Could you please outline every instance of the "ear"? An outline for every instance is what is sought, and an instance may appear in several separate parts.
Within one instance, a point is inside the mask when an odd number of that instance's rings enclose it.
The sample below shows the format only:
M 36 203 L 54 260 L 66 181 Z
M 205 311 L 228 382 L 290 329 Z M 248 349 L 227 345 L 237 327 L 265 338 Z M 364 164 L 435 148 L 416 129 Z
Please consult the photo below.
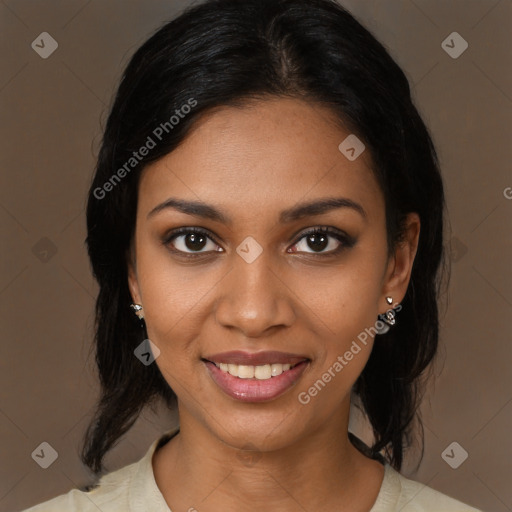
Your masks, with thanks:
M 130 292 L 132 299 L 135 304 L 142 304 L 142 300 L 137 276 L 135 253 L 133 246 L 131 246 L 126 255 L 127 265 L 128 280 L 128 284 Z
M 379 302 L 379 311 L 384 312 L 402 302 L 407 290 L 410 280 L 412 269 L 418 246 L 420 230 L 420 219 L 418 214 L 414 212 L 410 212 L 406 217 L 403 237 L 397 245 L 393 255 L 390 257 L 384 281 L 383 294 Z M 392 297 L 393 301 L 392 305 L 387 304 L 386 299 L 387 296 Z

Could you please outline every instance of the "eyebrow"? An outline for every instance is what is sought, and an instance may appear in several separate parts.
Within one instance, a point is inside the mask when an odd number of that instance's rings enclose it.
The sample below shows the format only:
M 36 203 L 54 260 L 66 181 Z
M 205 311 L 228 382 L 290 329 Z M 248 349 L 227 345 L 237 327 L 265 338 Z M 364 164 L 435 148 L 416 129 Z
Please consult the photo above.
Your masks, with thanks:
M 335 198 L 328 197 L 302 203 L 281 212 L 279 218 L 280 223 L 290 223 L 305 217 L 320 215 L 335 209 L 344 208 L 349 208 L 357 212 L 366 220 L 367 214 L 363 207 L 358 203 L 348 198 L 340 197 Z M 174 198 L 170 198 L 152 209 L 147 215 L 147 219 L 166 209 L 174 209 L 186 214 L 205 218 L 225 224 L 232 225 L 232 219 L 221 211 L 211 205 L 199 201 L 185 200 Z

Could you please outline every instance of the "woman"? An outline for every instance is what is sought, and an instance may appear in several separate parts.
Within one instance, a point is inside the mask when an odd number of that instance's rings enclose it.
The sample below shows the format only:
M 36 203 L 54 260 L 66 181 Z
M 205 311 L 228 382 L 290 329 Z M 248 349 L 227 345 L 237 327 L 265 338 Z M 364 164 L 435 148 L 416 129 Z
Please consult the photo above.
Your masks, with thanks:
M 178 410 L 180 426 L 155 441 L 141 461 L 106 475 L 87 491 L 75 490 L 28 510 L 177 511 L 335 510 L 380 512 L 396 510 L 467 511 L 477 510 L 399 474 L 407 447 L 413 446 L 416 418 L 426 373 L 436 353 L 439 327 L 437 299 L 443 273 L 443 187 L 433 143 L 411 99 L 407 78 L 378 41 L 338 4 L 329 0 L 211 0 L 190 9 L 155 33 L 134 55 L 125 72 L 108 120 L 87 207 L 88 251 L 98 286 L 96 341 L 102 396 L 84 443 L 83 462 L 99 475 L 105 455 L 132 425 L 143 408 L 159 399 Z M 350 402 L 361 406 L 374 433 L 374 442 L 369 447 L 348 431 Z

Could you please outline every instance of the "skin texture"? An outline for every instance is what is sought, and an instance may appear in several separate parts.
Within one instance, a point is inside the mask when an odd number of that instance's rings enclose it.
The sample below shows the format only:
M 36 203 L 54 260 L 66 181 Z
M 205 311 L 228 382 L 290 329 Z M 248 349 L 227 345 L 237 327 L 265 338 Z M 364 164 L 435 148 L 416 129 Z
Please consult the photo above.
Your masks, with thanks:
M 309 389 L 350 347 L 364 329 L 375 325 L 378 315 L 390 308 L 385 299 L 389 295 L 397 305 L 406 293 L 418 241 L 420 225 L 418 214 L 409 213 L 406 237 L 388 261 L 383 196 L 372 173 L 370 153 L 366 150 L 354 161 L 349 161 L 337 147 L 351 132 L 341 129 L 328 109 L 295 99 L 274 98 L 252 102 L 243 108 L 225 107 L 212 111 L 198 122 L 192 132 L 176 150 L 145 168 L 140 180 L 136 230 L 129 270 L 129 285 L 134 302 L 143 305 L 148 335 L 161 351 L 156 363 L 178 397 L 181 432 L 153 455 L 155 481 L 173 512 L 196 508 L 199 512 L 275 510 L 339 510 L 340 504 L 352 511 L 369 511 L 376 499 L 383 479 L 383 465 L 360 454 L 347 438 L 351 388 L 365 365 L 375 340 L 370 337 L 359 353 L 306 405 L 299 403 L 298 394 Z M 275 350 L 305 355 L 311 361 L 299 381 L 283 395 L 266 403 L 244 403 L 227 396 L 213 381 L 200 357 L 230 350 L 258 351 Z M 281 225 L 278 213 L 303 202 L 328 197 L 346 197 L 362 205 L 367 217 L 346 206 Z M 168 208 L 147 218 L 149 211 L 170 197 L 206 202 L 223 211 L 233 222 L 225 224 Z M 329 244 L 322 250 L 310 245 L 303 232 L 316 226 L 331 226 L 349 234 L 357 242 L 334 256 L 324 256 L 344 243 L 329 235 Z M 215 237 L 198 250 L 183 234 L 166 246 L 163 242 L 170 230 L 193 226 L 204 228 Z M 235 250 L 250 235 L 264 250 L 250 265 Z M 206 254 L 189 260 L 171 251 L 173 247 L 189 253 L 200 252 Z M 249 443 L 255 452 L 242 451 Z

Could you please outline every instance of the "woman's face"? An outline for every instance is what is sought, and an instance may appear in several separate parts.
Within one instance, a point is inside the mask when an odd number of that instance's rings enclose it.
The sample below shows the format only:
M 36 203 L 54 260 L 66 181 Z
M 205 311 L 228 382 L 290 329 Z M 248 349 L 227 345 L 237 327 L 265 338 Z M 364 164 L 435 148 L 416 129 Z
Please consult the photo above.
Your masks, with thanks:
M 351 161 L 338 147 L 351 133 L 340 129 L 327 109 L 290 98 L 255 102 L 243 109 L 221 108 L 204 117 L 179 148 L 145 168 L 140 180 L 135 242 L 135 265 L 130 266 L 129 284 L 134 301 L 143 305 L 149 339 L 161 350 L 155 362 L 178 397 L 181 421 L 193 421 L 233 447 L 244 447 L 249 442 L 263 451 L 293 443 L 331 421 L 344 421 L 348 413 L 350 390 L 369 358 L 378 315 L 390 308 L 384 297 L 391 296 L 395 306 L 405 295 L 415 250 L 404 249 L 397 258 L 387 258 L 384 198 L 370 169 L 371 161 L 367 150 Z M 199 205 L 194 208 L 158 207 L 170 200 Z M 200 228 L 203 233 L 171 235 L 180 228 Z M 307 235 L 312 228 L 324 229 L 320 233 Z

